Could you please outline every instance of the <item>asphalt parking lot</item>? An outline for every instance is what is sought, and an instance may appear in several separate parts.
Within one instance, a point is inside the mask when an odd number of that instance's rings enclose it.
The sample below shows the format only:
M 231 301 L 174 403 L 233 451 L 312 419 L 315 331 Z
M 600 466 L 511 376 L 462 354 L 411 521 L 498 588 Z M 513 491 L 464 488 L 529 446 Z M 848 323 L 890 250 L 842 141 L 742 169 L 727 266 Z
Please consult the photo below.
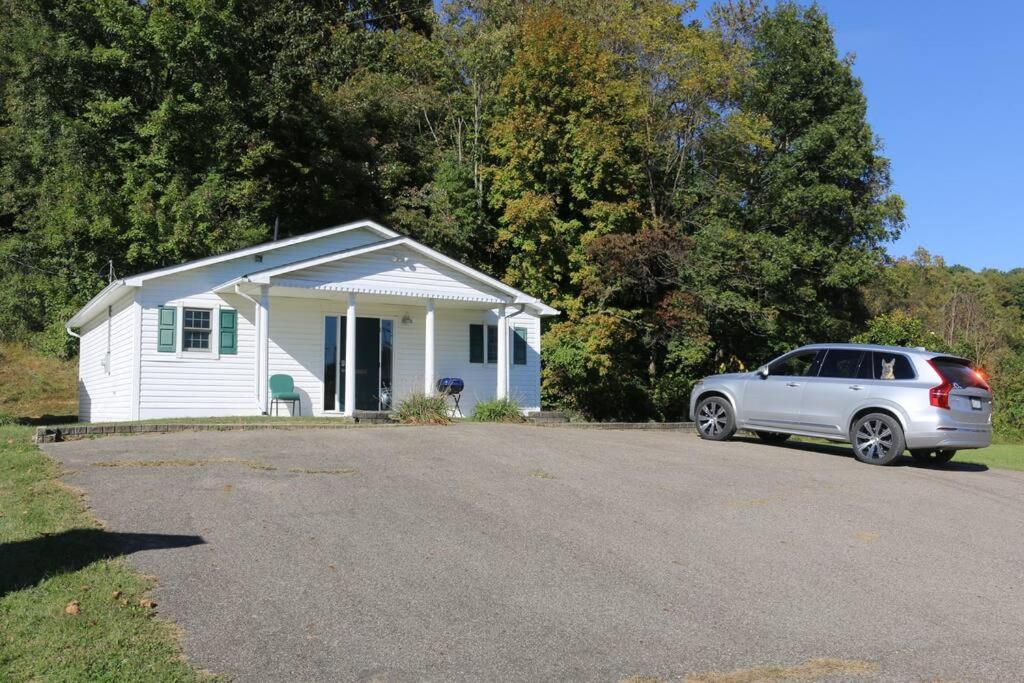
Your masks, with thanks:
M 620 680 L 639 675 L 663 679 L 756 680 L 1016 680 L 1024 668 L 1024 474 L 974 466 L 881 468 L 859 464 L 838 447 L 771 447 L 752 442 L 707 443 L 685 433 L 463 424 L 454 427 L 192 433 L 107 438 L 45 445 L 69 470 L 66 481 L 84 491 L 92 511 L 113 533 L 196 536 L 196 543 L 148 544 L 126 557 L 142 572 L 156 576 L 158 613 L 182 626 L 185 654 L 195 666 L 243 680 Z M 710 672 L 733 673 L 735 678 L 715 679 Z

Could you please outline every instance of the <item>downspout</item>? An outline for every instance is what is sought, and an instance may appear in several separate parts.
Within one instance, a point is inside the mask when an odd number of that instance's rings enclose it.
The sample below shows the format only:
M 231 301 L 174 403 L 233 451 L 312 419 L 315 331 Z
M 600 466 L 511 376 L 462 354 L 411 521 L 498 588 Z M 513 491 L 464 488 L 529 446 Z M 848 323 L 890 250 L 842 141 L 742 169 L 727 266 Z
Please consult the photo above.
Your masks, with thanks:
M 75 337 L 73 338 L 81 339 L 81 335 L 72 331 L 70 326 L 65 326 L 66 333 L 70 336 Z
M 264 323 L 259 313 L 260 306 L 258 302 L 252 297 L 241 290 L 240 286 L 237 282 L 234 286 L 234 292 L 241 297 L 253 304 L 254 308 L 254 320 L 258 320 L 260 326 Z M 256 385 L 254 394 L 257 399 L 257 408 L 261 409 L 259 394 L 260 392 L 260 376 L 263 371 L 262 364 L 263 360 L 258 350 L 255 354 L 256 360 Z M 257 328 L 257 339 L 259 335 L 259 331 Z

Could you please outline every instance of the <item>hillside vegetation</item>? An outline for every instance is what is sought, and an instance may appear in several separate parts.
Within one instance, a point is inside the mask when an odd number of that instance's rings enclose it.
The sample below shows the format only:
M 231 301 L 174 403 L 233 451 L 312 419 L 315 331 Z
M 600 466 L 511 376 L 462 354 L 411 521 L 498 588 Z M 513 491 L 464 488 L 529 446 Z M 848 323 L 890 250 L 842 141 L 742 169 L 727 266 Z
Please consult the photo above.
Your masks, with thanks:
M 0 342 L 0 422 L 29 419 L 34 421 L 47 418 L 63 421 L 72 421 L 77 412 L 77 359 L 64 360 L 40 353 L 21 343 Z

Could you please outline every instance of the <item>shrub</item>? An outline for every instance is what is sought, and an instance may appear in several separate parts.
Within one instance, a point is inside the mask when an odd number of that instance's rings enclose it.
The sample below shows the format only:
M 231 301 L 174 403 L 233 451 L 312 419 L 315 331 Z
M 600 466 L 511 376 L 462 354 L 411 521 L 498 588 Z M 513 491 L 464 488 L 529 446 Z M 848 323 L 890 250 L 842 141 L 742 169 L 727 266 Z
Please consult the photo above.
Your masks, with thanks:
M 395 410 L 395 416 L 400 422 L 408 424 L 450 424 L 451 420 L 446 402 L 441 396 L 428 396 L 422 393 L 414 393 L 401 401 Z
M 0 426 L 5 426 L 19 424 L 19 420 L 15 417 L 7 413 L 0 412 Z
M 481 422 L 520 422 L 524 421 L 521 409 L 515 402 L 510 399 L 506 398 L 478 402 L 475 406 L 473 420 Z

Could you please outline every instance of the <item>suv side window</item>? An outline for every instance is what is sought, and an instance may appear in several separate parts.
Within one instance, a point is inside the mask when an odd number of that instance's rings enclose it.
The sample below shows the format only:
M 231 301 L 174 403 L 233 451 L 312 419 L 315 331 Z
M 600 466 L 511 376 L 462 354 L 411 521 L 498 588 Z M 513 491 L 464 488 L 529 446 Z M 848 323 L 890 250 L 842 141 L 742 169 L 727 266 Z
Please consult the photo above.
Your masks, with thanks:
M 868 368 L 870 372 L 871 354 L 855 349 L 829 349 L 822 363 L 818 377 L 843 378 L 858 378 L 865 355 L 868 355 Z
M 912 364 L 906 356 L 901 354 L 876 351 L 872 352 L 865 352 L 865 357 L 862 363 L 858 377 L 862 379 L 897 380 L 910 380 L 916 377 Z
M 820 364 L 821 353 L 816 349 L 788 355 L 776 361 L 769 366 L 769 376 L 814 376 Z

